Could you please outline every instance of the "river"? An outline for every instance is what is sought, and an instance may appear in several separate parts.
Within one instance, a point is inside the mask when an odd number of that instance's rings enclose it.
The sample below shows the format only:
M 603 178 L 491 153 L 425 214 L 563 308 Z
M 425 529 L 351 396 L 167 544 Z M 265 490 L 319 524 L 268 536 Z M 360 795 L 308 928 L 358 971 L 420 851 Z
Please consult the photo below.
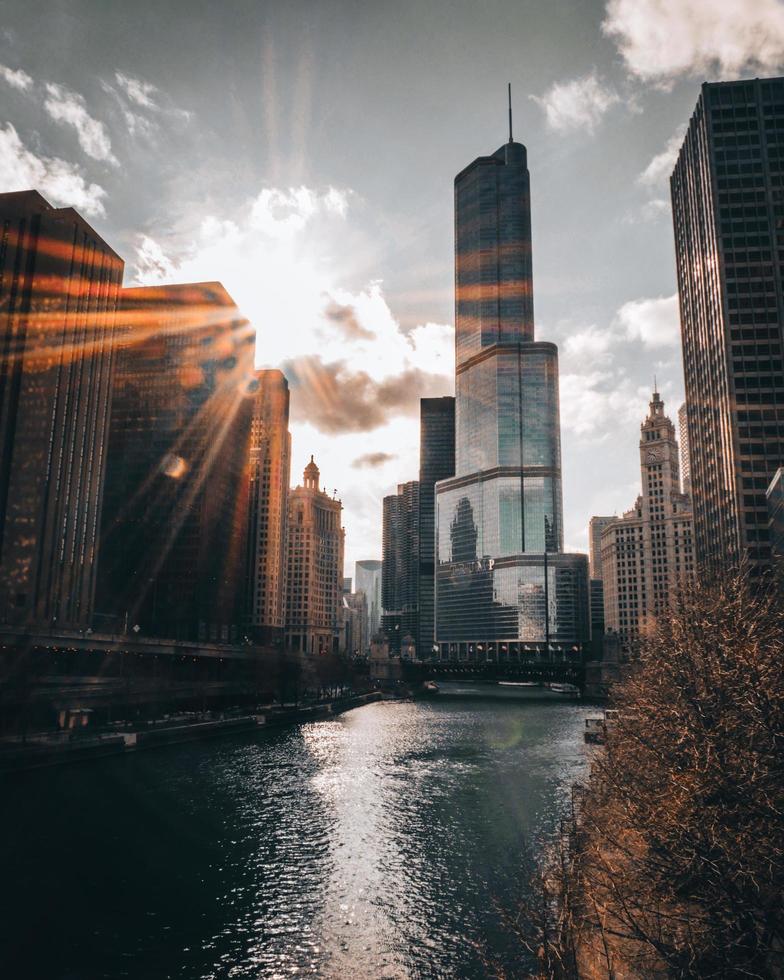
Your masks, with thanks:
M 505 963 L 512 976 L 526 976 L 525 958 L 500 925 L 499 907 L 511 909 L 525 892 L 525 854 L 552 830 L 586 764 L 581 732 L 587 708 L 573 703 L 446 701 L 375 703 L 334 719 L 258 736 L 193 743 L 120 758 L 17 775 L 4 782 L 0 828 L 3 903 L 0 975 L 18 980 L 92 980 L 98 978 L 238 980 L 306 976 L 330 978 L 479 978 L 488 975 L 488 960 Z

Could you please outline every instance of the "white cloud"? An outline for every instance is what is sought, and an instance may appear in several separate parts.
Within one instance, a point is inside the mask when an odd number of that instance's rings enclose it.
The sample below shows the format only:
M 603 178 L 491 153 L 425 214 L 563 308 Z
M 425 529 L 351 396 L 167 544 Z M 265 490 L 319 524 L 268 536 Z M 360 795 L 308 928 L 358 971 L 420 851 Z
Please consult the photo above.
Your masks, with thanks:
M 655 198 L 645 203 L 641 209 L 641 215 L 644 221 L 649 222 L 655 222 L 671 213 L 671 203 L 669 198 Z
M 642 79 L 668 87 L 680 76 L 734 77 L 747 72 L 776 72 L 784 63 L 784 5 L 778 0 L 607 0 L 603 31 L 615 41 L 630 73 Z
M 137 105 L 147 109 L 157 110 L 159 106 L 154 97 L 159 90 L 152 84 L 117 71 L 115 77 L 117 83 L 125 93 L 128 98 Z
M 658 154 L 654 156 L 638 178 L 639 183 L 648 186 L 657 186 L 668 180 L 675 166 L 685 135 L 686 127 L 682 125 L 668 141 L 664 149 Z
M 83 97 L 78 94 L 53 83 L 47 83 L 45 87 L 47 95 L 43 105 L 51 118 L 66 125 L 72 126 L 76 131 L 80 145 L 86 154 L 95 159 L 117 165 L 118 161 L 112 153 L 110 138 L 103 124 L 91 116 L 87 110 Z
M 678 310 L 678 293 L 671 296 L 661 296 L 656 299 L 635 299 L 623 304 L 618 311 L 618 323 L 628 340 L 641 342 L 644 347 L 676 347 L 680 342 L 681 337 L 680 326 L 680 314 Z
M 576 435 L 606 438 L 612 433 L 625 426 L 633 425 L 640 420 L 640 405 L 644 404 L 645 392 L 620 371 L 590 371 L 586 372 L 567 372 L 560 375 L 560 411 L 562 428 Z
M 0 65 L 0 76 L 11 86 L 21 91 L 26 91 L 33 85 L 33 78 L 23 70 L 19 69 L 17 70 L 11 69 L 4 65 Z
M 107 192 L 97 184 L 87 182 L 77 167 L 59 158 L 37 156 L 24 146 L 16 130 L 10 122 L 4 128 L 0 128 L 0 190 L 5 191 L 36 189 L 56 203 L 65 206 L 71 206 L 91 216 L 105 215 L 103 200 Z
M 599 79 L 594 71 L 586 76 L 566 82 L 555 83 L 542 97 L 531 96 L 545 111 L 547 123 L 551 128 L 560 131 L 566 131 L 574 129 L 585 129 L 592 131 L 608 110 L 620 101 L 618 94 Z
M 578 365 L 583 369 L 593 369 L 598 366 L 605 365 L 612 360 L 612 349 L 617 337 L 612 328 L 600 328 L 594 324 L 575 333 L 570 333 L 562 346 L 563 362 L 567 367 L 573 364 Z

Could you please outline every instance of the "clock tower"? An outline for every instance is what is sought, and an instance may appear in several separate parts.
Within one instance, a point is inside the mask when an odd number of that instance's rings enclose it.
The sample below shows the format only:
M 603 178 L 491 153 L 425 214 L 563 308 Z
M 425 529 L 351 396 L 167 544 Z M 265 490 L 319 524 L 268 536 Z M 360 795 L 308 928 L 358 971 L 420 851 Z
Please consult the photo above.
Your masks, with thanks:
M 654 390 L 649 407 L 649 414 L 641 426 L 640 448 L 643 516 L 648 519 L 660 519 L 673 513 L 673 494 L 680 494 L 679 454 L 674 425 L 664 413 L 664 404 L 658 392 Z
M 632 509 L 608 525 L 601 537 L 605 621 L 607 628 L 618 634 L 624 647 L 630 651 L 666 610 L 693 572 L 691 499 L 680 490 L 678 445 L 674 425 L 664 412 L 664 403 L 655 389 L 649 404 L 649 412 L 642 425 L 639 445 L 641 472 L 641 493 Z

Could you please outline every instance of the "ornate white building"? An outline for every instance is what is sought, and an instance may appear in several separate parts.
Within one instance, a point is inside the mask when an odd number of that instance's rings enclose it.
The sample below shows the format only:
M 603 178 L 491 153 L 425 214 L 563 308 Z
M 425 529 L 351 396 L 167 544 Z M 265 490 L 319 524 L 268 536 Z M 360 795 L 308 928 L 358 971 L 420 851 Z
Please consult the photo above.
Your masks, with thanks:
M 640 452 L 642 491 L 633 508 L 607 526 L 601 534 L 602 577 L 604 584 L 604 605 L 606 629 L 615 631 L 627 649 L 652 626 L 657 615 L 666 609 L 686 579 L 693 575 L 694 565 L 691 503 L 689 496 L 681 492 L 679 473 L 679 453 L 673 423 L 664 413 L 664 405 L 658 392 L 654 390 L 648 416 L 641 427 Z

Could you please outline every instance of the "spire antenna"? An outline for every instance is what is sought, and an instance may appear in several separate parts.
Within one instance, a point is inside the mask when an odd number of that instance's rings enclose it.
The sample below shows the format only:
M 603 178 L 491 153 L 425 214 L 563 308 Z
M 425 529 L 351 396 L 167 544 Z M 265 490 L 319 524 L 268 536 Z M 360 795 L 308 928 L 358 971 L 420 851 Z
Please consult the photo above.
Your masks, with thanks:
M 509 127 L 509 143 L 513 143 L 512 115 L 511 85 L 511 81 L 508 84 L 508 105 Z

